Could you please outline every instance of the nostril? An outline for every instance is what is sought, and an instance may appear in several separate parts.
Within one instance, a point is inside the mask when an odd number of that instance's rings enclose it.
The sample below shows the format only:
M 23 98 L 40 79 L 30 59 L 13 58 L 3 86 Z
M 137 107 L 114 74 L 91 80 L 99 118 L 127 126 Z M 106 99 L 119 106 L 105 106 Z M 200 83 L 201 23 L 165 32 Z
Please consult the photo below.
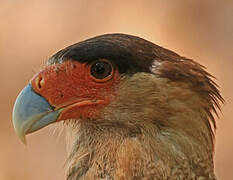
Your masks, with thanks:
M 41 77 L 37 77 L 35 80 L 36 87 L 39 89 L 41 89 L 43 87 L 44 83 L 44 79 Z

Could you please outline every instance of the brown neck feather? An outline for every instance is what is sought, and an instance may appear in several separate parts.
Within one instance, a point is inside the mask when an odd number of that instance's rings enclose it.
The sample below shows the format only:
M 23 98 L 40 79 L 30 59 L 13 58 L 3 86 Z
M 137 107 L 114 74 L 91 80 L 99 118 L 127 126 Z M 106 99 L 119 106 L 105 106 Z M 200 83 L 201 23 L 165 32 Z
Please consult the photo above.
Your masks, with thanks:
M 212 102 L 195 91 L 186 82 L 180 81 L 171 81 L 167 78 L 162 78 L 157 75 L 153 75 L 145 73 L 138 73 L 132 77 L 126 78 L 120 88 L 120 92 L 114 101 L 103 113 L 103 117 L 97 120 L 73 120 L 67 123 L 68 127 L 68 131 L 72 133 L 71 147 L 68 160 L 68 165 L 67 180 L 82 179 L 117 179 L 121 180 L 146 179 L 168 179 L 179 176 L 182 179 L 196 179 L 200 178 L 212 180 L 216 179 L 214 173 L 213 166 L 214 134 L 211 127 L 211 120 Z

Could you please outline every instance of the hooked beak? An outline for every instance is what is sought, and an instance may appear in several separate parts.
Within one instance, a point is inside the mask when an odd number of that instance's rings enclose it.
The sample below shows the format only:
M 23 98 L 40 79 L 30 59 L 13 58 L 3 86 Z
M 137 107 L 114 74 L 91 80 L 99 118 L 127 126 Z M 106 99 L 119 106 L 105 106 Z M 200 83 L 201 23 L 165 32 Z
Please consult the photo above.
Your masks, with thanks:
M 38 130 L 56 121 L 59 116 L 61 110 L 53 110 L 53 107 L 48 103 L 46 99 L 36 93 L 35 92 L 32 88 L 30 84 L 24 88 L 18 96 L 14 105 L 13 114 L 13 123 L 16 133 L 24 144 L 26 144 L 26 140 L 25 136 L 28 134 Z

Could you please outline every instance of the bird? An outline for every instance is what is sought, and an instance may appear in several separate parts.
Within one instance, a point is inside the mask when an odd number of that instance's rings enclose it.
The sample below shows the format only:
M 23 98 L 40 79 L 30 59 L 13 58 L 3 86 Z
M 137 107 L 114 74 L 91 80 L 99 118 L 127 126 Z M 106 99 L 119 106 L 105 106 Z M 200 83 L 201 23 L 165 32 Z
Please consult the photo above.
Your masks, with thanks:
M 65 180 L 71 180 L 211 180 L 217 180 L 214 170 L 214 151 L 216 124 L 216 119 L 221 111 L 221 106 L 224 102 L 214 76 L 207 72 L 206 67 L 191 59 L 181 56 L 176 53 L 137 36 L 119 33 L 113 33 L 96 36 L 69 46 L 59 51 L 48 59 L 45 66 L 35 75 L 17 97 L 13 110 L 13 123 L 16 134 L 25 144 L 27 135 L 51 124 L 58 123 L 65 127 L 69 136 L 68 145 L 67 166 Z

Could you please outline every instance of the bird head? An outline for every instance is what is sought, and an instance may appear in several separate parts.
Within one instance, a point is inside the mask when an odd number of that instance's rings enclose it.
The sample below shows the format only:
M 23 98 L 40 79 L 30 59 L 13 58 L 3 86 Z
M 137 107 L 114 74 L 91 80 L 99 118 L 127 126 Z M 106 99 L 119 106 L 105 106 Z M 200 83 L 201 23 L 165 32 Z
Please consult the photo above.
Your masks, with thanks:
M 18 136 L 25 142 L 25 135 L 38 130 L 52 123 L 60 122 L 91 124 L 100 127 L 113 127 L 122 131 L 128 136 L 136 136 L 134 134 L 149 133 L 156 137 L 156 135 L 167 136 L 173 133 L 177 137 L 189 137 L 212 150 L 215 125 L 213 114 L 219 106 L 219 101 L 223 100 L 211 75 L 205 71 L 203 66 L 193 61 L 141 38 L 129 35 L 121 34 L 108 34 L 95 37 L 70 46 L 58 52 L 49 59 L 46 67 L 36 74 L 19 95 L 14 106 L 13 117 L 14 127 Z M 182 144 L 178 138 L 174 138 L 176 142 Z

